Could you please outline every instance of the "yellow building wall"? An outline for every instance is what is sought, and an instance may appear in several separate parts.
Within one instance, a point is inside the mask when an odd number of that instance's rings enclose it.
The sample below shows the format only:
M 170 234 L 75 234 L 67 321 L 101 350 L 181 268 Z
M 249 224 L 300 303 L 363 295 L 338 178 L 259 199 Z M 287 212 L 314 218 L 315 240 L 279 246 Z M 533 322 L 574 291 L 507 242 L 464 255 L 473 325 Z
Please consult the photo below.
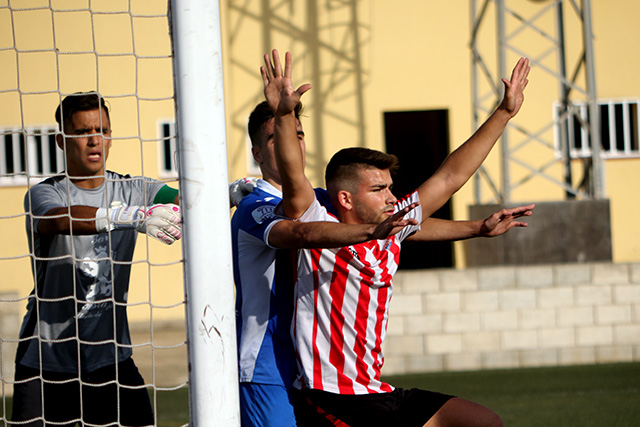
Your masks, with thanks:
M 98 90 L 108 101 L 113 132 L 113 144 L 107 168 L 116 172 L 159 177 L 158 138 L 158 120 L 172 118 L 174 112 L 171 51 L 165 3 L 151 0 L 134 2 L 128 15 L 129 2 L 120 0 L 91 1 L 92 15 L 88 1 L 52 1 L 50 10 L 48 1 L 11 1 L 12 12 L 6 8 L 8 3 L 0 0 L 0 46 L 4 49 L 15 46 L 15 50 L 0 50 L 0 128 L 43 125 L 56 126 L 54 113 L 62 94 Z M 129 298 L 129 316 L 132 321 L 174 319 L 184 315 L 184 293 L 180 242 L 169 247 L 152 240 L 147 247 L 146 237 L 140 234 L 134 257 Z M 3 243 L 0 247 L 0 293 L 16 293 L 18 298 L 26 298 L 33 287 L 31 264 L 24 225 L 23 200 L 27 187 L 0 187 L 4 208 L 0 224 Z M 177 181 L 166 182 L 176 188 Z
M 369 0 L 357 2 L 363 72 L 364 126 L 366 146 L 384 149 L 383 113 L 391 111 L 448 109 L 451 151 L 472 134 L 471 86 L 470 17 L 469 2 L 460 0 L 454 2 Z M 312 82 L 314 89 L 303 98 L 307 109 L 303 122 L 307 138 L 307 173 L 314 185 L 323 186 L 322 169 L 332 154 L 341 148 L 359 144 L 357 132 L 342 121 L 325 119 L 322 130 L 316 128 L 318 121 L 314 114 L 319 89 L 336 117 L 352 117 L 353 105 L 330 93 L 324 77 L 344 64 L 324 55 L 323 77 L 320 82 L 313 80 L 311 51 L 323 51 L 313 36 L 296 30 L 306 28 L 304 2 L 296 2 L 289 10 L 273 9 L 270 13 L 289 18 L 287 23 L 297 31 L 278 31 L 288 26 L 271 25 L 272 46 L 294 52 L 294 83 Z M 640 60 L 634 45 L 640 34 L 640 28 L 633 22 L 640 14 L 640 3 L 630 0 L 617 1 L 591 0 L 594 37 L 596 87 L 599 98 L 639 97 L 640 82 L 632 76 Z M 244 2 L 245 15 L 237 7 L 225 9 L 226 24 L 233 34 L 225 52 L 226 62 L 232 61 L 227 74 L 227 105 L 232 117 L 246 118 L 254 104 L 262 100 L 261 91 L 262 86 L 257 69 L 262 64 L 261 55 L 268 50 L 263 34 L 265 24 L 260 1 Z M 634 187 L 629 184 L 640 180 L 640 158 L 604 160 L 606 197 L 611 199 L 613 257 L 615 262 L 638 261 L 640 228 L 629 214 L 638 208 L 638 197 L 633 197 Z M 552 120 L 552 102 L 557 101 L 558 85 L 556 78 L 540 68 L 556 69 L 555 56 L 544 54 L 548 48 L 531 29 L 526 29 L 512 40 L 536 62 L 531 74 L 524 107 L 518 116 L 519 123 L 537 132 L 548 141 L 553 141 L 552 129 L 537 129 Z M 512 192 L 512 204 L 562 200 L 565 192 L 558 186 L 544 179 L 531 179 Z M 244 175 L 248 161 L 243 122 L 239 121 L 229 127 L 230 174 L 233 179 Z M 581 53 L 581 29 L 575 17 L 565 20 L 568 66 L 571 73 Z M 490 1 L 488 16 L 492 19 L 485 19 L 479 39 L 487 63 L 494 64 L 496 46 L 494 9 Z M 467 219 L 467 207 L 475 202 L 471 181 L 452 198 L 454 219 Z M 550 160 L 553 151 L 538 144 L 530 144 L 519 152 L 520 157 L 539 166 Z M 551 2 L 506 1 L 507 6 L 530 19 Z M 333 9 L 319 7 L 317 20 L 320 24 L 333 23 L 335 29 L 350 18 Z M 498 144 L 484 164 L 500 183 L 500 149 Z M 334 33 L 322 40 L 334 40 L 336 47 L 345 46 L 347 38 L 337 30 L 325 30 Z M 546 171 L 557 181 L 562 181 L 562 167 L 558 163 Z M 526 176 L 526 169 L 512 164 L 511 174 L 514 181 Z M 463 250 L 459 242 L 456 246 L 457 267 L 464 267 Z M 579 162 L 573 162 L 573 175 L 576 182 L 582 177 Z M 507 59 L 509 70 L 519 58 L 517 52 L 510 52 Z M 507 32 L 513 31 L 518 22 L 512 18 L 507 21 Z M 553 29 L 549 16 L 535 21 Z M 565 16 L 571 18 L 572 7 L 565 3 Z M 510 136 L 515 141 L 519 136 L 513 131 Z M 484 184 L 483 194 L 489 193 Z
M 317 35 L 298 30 L 307 28 L 307 2 L 272 2 L 273 12 L 288 18 L 274 21 L 266 39 L 263 1 L 221 1 L 221 7 L 230 180 L 252 173 L 245 130 L 248 113 L 262 98 L 262 84 L 258 70 L 269 47 L 293 51 L 295 83 L 311 82 L 315 88 L 303 98 L 307 108 L 303 119 L 308 145 L 308 174 L 315 186 L 323 186 L 322 169 L 333 153 L 341 148 L 359 144 L 378 149 L 384 148 L 383 113 L 387 111 L 449 109 L 451 150 L 457 148 L 471 133 L 471 70 L 469 2 L 462 0 L 450 2 L 415 0 L 369 0 L 357 2 L 362 74 L 363 128 L 352 125 L 357 107 L 350 89 L 356 86 L 346 61 L 337 61 L 330 51 L 349 43 L 349 11 L 329 7 L 331 2 L 321 3 L 315 15 L 322 30 Z M 92 0 L 93 12 L 111 12 L 91 15 L 87 10 L 66 13 L 61 10 L 89 8 L 88 0 L 52 1 L 53 14 L 46 0 L 12 1 L 13 13 L 6 9 L 8 1 L 0 0 L 0 127 L 54 124 L 53 113 L 63 93 L 98 89 L 110 102 L 114 144 L 108 166 L 110 170 L 158 178 L 158 120 L 173 118 L 173 88 L 168 31 L 165 1 L 143 0 L 131 3 L 133 18 L 122 12 L 130 8 L 127 0 Z M 599 98 L 640 97 L 640 81 L 635 77 L 640 61 L 634 42 L 640 39 L 640 29 L 635 22 L 640 13 L 640 4 L 634 0 L 592 0 L 597 89 Z M 154 319 L 175 318 L 183 315 L 183 298 L 180 243 L 167 247 L 141 238 L 137 246 L 129 302 L 142 303 L 129 308 L 132 320 L 148 319 L 152 302 Z M 640 182 L 640 159 L 605 160 L 605 193 L 611 200 L 614 262 L 640 261 L 640 226 L 632 215 L 640 209 L 636 183 Z M 3 243 L 0 247 L 0 292 L 15 292 L 25 298 L 33 287 L 21 205 L 26 187 L 0 187 L 4 209 L 0 222 Z M 547 102 L 535 102 L 538 95 L 558 92 L 555 81 L 534 67 L 520 119 L 533 125 L 550 118 L 552 106 Z M 514 192 L 513 202 L 560 200 L 563 192 L 543 181 L 531 182 Z M 453 199 L 454 219 L 467 219 L 467 205 L 474 203 L 471 183 L 466 185 Z M 518 1 L 527 13 L 544 6 L 544 2 Z M 497 173 L 499 157 L 496 149 L 487 161 L 487 167 Z M 568 43 L 576 43 L 578 30 L 568 23 Z M 490 27 L 481 42 L 488 46 L 496 44 Z M 464 267 L 463 251 L 456 245 L 458 267 Z M 320 105 L 331 105 L 331 114 L 317 115 Z M 539 153 L 533 146 L 523 154 L 534 159 Z M 320 66 L 313 69 L 311 58 L 317 52 Z M 518 58 L 514 53 L 509 59 L 510 68 Z M 14 11 L 26 5 L 37 10 Z

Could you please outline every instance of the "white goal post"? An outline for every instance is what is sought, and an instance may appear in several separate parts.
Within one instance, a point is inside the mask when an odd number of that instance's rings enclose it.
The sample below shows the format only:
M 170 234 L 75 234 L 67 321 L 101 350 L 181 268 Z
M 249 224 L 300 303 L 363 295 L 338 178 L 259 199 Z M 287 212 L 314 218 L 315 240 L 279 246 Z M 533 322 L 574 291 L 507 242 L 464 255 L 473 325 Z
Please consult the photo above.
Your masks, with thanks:
M 199 0 L 185 2 L 171 1 L 171 16 L 174 59 L 174 76 L 182 209 L 184 222 L 183 250 L 185 266 L 185 286 L 187 291 L 188 349 L 190 369 L 190 402 L 191 424 L 197 426 L 216 425 L 239 426 L 239 413 L 236 339 L 229 208 L 228 203 L 228 182 L 219 7 L 218 1 Z
M 150 394 L 154 425 L 240 426 L 233 277 L 219 6 L 219 0 L 70 0 L 0 0 L 0 125 L 0 195 L 4 201 L 0 219 L 0 275 L 0 426 L 25 424 L 39 420 L 61 425 L 49 409 L 11 410 L 15 389 L 20 397 L 23 383 L 95 385 L 86 376 L 84 353 L 78 350 L 77 371 L 61 379 L 48 376 L 61 367 L 45 368 L 45 357 L 38 357 L 40 368 L 15 381 L 16 349 L 21 342 L 44 343 L 36 348 L 68 342 L 87 347 L 113 344 L 115 355 L 122 348 L 131 351 L 144 383 L 132 385 L 115 376 L 115 389 L 142 389 Z M 138 233 L 132 255 L 124 256 L 111 246 L 111 234 L 89 234 L 93 240 L 73 240 L 57 254 L 29 247 L 39 232 L 25 231 L 25 223 L 40 218 L 35 202 L 25 209 L 24 200 L 38 191 L 34 186 L 49 178 L 70 180 L 64 143 L 58 144 L 59 130 L 53 113 L 62 100 L 80 92 L 98 93 L 106 101 L 112 133 L 105 139 L 111 148 L 101 152 L 105 168 L 123 174 L 123 178 L 103 178 L 113 181 L 144 181 L 157 180 L 174 188 L 179 179 L 184 238 L 169 247 Z M 70 301 L 64 321 L 75 326 L 65 335 L 32 325 L 62 323 L 54 316 L 35 317 L 20 339 L 19 334 L 27 303 L 40 316 L 42 301 L 50 305 Z M 51 283 L 33 279 L 32 267 L 64 260 L 72 278 L 62 275 L 58 283 L 73 284 L 53 296 L 40 291 Z M 80 396 L 76 399 L 41 388 L 41 402 L 56 400 L 49 397 L 66 396 L 60 411 L 65 419 L 92 424 L 84 415 L 94 413 Z M 78 314 L 86 307 L 104 307 L 105 338 L 78 332 Z M 114 266 L 128 268 L 131 274 L 121 281 Z M 110 333 L 109 326 L 126 324 L 126 332 Z M 115 307 L 126 307 L 126 317 L 115 317 Z M 122 397 L 116 397 L 118 417 L 122 412 Z M 186 413 L 188 386 L 190 417 Z M 123 289 L 124 298 L 114 291 Z

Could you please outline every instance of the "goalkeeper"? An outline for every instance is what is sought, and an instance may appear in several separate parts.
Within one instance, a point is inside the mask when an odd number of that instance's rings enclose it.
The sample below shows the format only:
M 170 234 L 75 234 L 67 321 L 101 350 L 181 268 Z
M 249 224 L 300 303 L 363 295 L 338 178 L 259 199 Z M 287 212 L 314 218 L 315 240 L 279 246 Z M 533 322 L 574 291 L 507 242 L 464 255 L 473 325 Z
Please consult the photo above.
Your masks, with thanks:
M 57 423 L 66 425 L 109 424 L 132 426 L 154 425 L 154 417 L 144 381 L 132 359 L 132 351 L 126 309 L 132 258 L 138 232 L 144 233 L 168 245 L 181 238 L 181 220 L 177 191 L 158 181 L 106 171 L 106 164 L 111 146 L 111 132 L 109 111 L 102 97 L 95 92 L 74 94 L 66 97 L 55 112 L 61 133 L 56 136 L 57 144 L 65 153 L 66 171 L 29 188 L 25 197 L 26 229 L 33 260 L 34 288 L 29 298 L 20 334 L 20 341 L 16 357 L 16 383 L 14 388 L 13 421 L 28 422 L 29 427 Z

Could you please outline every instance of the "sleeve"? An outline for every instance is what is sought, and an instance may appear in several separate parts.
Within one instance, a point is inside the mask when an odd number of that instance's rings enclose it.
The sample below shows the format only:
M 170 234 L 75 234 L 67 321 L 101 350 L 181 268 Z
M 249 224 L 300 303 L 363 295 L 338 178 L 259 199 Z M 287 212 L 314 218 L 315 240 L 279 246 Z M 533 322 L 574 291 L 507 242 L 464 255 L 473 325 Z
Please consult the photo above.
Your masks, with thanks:
M 32 222 L 33 223 L 34 231 L 38 229 L 39 218 L 45 215 L 51 209 L 59 207 L 68 206 L 67 200 L 64 199 L 60 193 L 56 190 L 54 186 L 46 182 L 44 182 L 34 186 L 27 190 L 24 200 L 24 208 L 26 213 L 32 215 L 33 221 L 31 221 L 27 214 L 27 228 L 30 232 Z
M 171 188 L 162 182 L 144 177 L 142 181 L 146 187 L 146 195 L 147 197 L 146 202 L 146 206 L 150 206 L 154 204 L 159 203 L 155 201 L 161 192 L 164 187 Z M 172 201 L 167 203 L 173 203 L 173 198 Z
M 284 218 L 275 213 L 276 205 L 273 200 L 266 201 L 264 200 L 246 200 L 245 197 L 234 214 L 234 220 L 237 215 L 238 229 L 251 235 L 262 242 L 269 247 L 277 249 L 273 246 L 269 245 L 269 234 L 273 226 Z
M 335 222 L 339 222 L 336 217 L 327 212 L 327 210 L 316 198 L 313 202 L 305 212 L 297 221 L 303 222 L 326 221 Z
M 125 199 L 123 200 L 119 200 L 130 206 L 150 206 L 159 202 L 155 201 L 163 189 L 166 185 L 162 182 L 157 180 L 142 176 L 119 175 L 117 179 L 120 181 L 119 185 L 124 189 Z
M 153 200 L 153 204 L 170 204 L 174 203 L 176 197 L 179 193 L 179 191 L 167 185 L 163 185 L 157 192 Z
M 337 218 L 337 211 L 331 203 L 328 193 L 326 189 L 318 188 L 314 188 L 316 198 L 322 206 L 324 206 L 328 213 L 329 213 Z
M 422 207 L 423 206 L 419 205 L 408 213 L 405 217 L 405 219 L 410 219 L 412 218 L 418 221 L 418 225 L 411 225 L 403 228 L 395 237 L 401 242 L 406 238 L 413 234 L 421 229 L 422 215 Z M 394 213 L 401 209 L 413 203 L 420 201 L 419 196 L 417 190 L 397 202 L 394 208 Z

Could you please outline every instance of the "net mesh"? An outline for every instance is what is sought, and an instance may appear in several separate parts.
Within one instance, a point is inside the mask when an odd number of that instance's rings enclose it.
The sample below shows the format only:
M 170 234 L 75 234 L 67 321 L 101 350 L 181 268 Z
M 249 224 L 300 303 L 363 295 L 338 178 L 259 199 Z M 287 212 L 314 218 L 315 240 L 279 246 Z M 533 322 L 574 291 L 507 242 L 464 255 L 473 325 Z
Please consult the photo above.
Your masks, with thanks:
M 172 129 L 174 105 L 170 43 L 166 2 L 153 1 L 87 0 L 0 0 L 0 191 L 3 201 L 0 213 L 0 232 L 3 242 L 0 249 L 0 367 L 2 394 L 0 422 L 9 425 L 14 382 L 14 360 L 19 339 L 19 329 L 34 287 L 32 268 L 38 261 L 54 262 L 63 257 L 74 264 L 107 262 L 111 271 L 122 261 L 114 260 L 107 249 L 103 258 L 77 259 L 73 253 L 62 257 L 38 257 L 29 248 L 25 225 L 34 216 L 24 210 L 23 200 L 28 188 L 64 170 L 64 153 L 56 145 L 57 127 L 53 113 L 64 97 L 77 92 L 96 91 L 106 99 L 110 112 L 112 143 L 107 169 L 130 175 L 158 179 L 177 189 L 173 134 L 165 129 Z M 117 306 L 126 306 L 132 337 L 133 358 L 138 366 L 151 396 L 155 419 L 158 425 L 184 425 L 188 418 L 186 401 L 187 367 L 184 319 L 184 295 L 180 243 L 168 247 L 139 234 L 133 260 L 124 262 L 131 267 L 130 288 L 124 300 L 118 301 L 111 296 L 91 302 L 96 304 L 112 302 L 114 313 Z M 116 342 L 80 339 L 77 335 L 61 340 L 45 340 L 35 332 L 23 340 L 36 339 L 45 345 L 67 340 L 90 346 Z M 46 298 L 39 296 L 37 301 L 53 303 L 73 297 Z

